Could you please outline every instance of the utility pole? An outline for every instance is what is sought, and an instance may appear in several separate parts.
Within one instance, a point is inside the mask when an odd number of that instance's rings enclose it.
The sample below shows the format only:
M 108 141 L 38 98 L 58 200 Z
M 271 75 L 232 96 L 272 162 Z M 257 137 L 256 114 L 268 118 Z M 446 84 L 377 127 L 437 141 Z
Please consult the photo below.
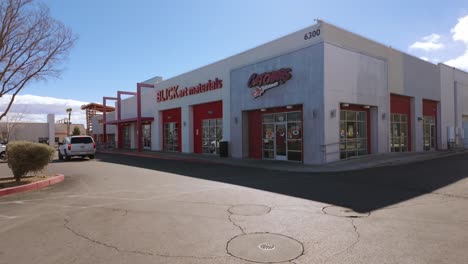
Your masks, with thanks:
M 67 107 L 66 112 L 68 112 L 69 118 L 68 116 L 67 129 L 67 136 L 70 136 L 70 132 L 71 116 L 72 108 L 68 108 Z

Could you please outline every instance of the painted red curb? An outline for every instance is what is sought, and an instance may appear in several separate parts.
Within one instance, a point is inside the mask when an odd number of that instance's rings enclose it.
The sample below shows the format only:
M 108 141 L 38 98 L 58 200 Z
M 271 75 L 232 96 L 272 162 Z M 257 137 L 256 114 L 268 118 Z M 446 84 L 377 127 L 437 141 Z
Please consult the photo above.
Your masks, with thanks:
M 15 187 L 6 188 L 0 190 L 0 197 L 16 193 L 28 191 L 41 189 L 48 186 L 64 181 L 64 175 L 62 174 L 56 174 L 58 175 L 49 179 L 28 184 Z

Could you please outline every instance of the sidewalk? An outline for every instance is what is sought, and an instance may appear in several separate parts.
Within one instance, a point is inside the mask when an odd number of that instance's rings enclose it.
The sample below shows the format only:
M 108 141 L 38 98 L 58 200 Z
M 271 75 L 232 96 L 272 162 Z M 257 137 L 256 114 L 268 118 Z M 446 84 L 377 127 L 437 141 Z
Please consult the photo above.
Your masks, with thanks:
M 282 171 L 301 172 L 333 172 L 359 170 L 364 169 L 383 166 L 391 166 L 405 164 L 444 157 L 459 154 L 468 153 L 464 151 L 444 151 L 422 152 L 390 153 L 376 154 L 358 157 L 352 159 L 340 161 L 322 165 L 305 165 L 301 163 L 293 162 L 270 160 L 242 159 L 234 158 L 230 157 L 222 158 L 217 155 L 206 155 L 190 153 L 173 153 L 157 151 L 148 151 L 140 152 L 130 149 L 99 149 L 98 153 L 120 154 L 124 155 L 171 160 L 179 160 L 188 162 L 214 164 L 220 164 L 236 166 L 260 168 Z

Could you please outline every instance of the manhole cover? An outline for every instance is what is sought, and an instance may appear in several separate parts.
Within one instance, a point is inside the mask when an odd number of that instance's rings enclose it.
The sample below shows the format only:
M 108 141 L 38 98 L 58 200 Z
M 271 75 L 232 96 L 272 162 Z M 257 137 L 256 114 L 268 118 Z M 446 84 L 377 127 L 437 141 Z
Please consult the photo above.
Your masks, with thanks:
M 263 263 L 271 263 L 284 262 L 296 259 L 303 254 L 303 247 L 300 242 L 292 238 L 283 235 L 270 233 L 251 233 L 249 234 L 242 234 L 230 240 L 227 245 L 228 253 L 235 257 L 245 260 Z
M 268 214 L 271 210 L 271 208 L 267 206 L 263 205 L 251 204 L 246 204 L 242 205 L 237 205 L 233 206 L 228 209 L 229 212 L 235 215 L 250 216 L 254 216 Z
M 369 212 L 365 213 L 360 213 L 348 208 L 336 206 L 328 206 L 326 207 L 325 207 L 321 210 L 326 214 L 341 217 L 356 218 L 360 218 L 369 216 Z

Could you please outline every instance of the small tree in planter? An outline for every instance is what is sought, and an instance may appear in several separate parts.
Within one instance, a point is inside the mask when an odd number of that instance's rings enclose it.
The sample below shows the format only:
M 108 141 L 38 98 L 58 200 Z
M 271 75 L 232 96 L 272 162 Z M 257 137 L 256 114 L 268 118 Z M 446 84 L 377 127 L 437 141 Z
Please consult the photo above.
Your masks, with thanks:
M 53 159 L 55 152 L 54 148 L 44 144 L 27 142 L 25 141 L 16 141 L 8 144 L 7 155 L 8 153 L 8 166 L 12 171 L 16 181 L 19 182 L 21 178 L 32 172 L 38 172 L 44 169 L 49 163 Z
M 81 131 L 79 127 L 77 126 L 75 126 L 72 133 L 73 136 L 77 135 L 81 135 Z

